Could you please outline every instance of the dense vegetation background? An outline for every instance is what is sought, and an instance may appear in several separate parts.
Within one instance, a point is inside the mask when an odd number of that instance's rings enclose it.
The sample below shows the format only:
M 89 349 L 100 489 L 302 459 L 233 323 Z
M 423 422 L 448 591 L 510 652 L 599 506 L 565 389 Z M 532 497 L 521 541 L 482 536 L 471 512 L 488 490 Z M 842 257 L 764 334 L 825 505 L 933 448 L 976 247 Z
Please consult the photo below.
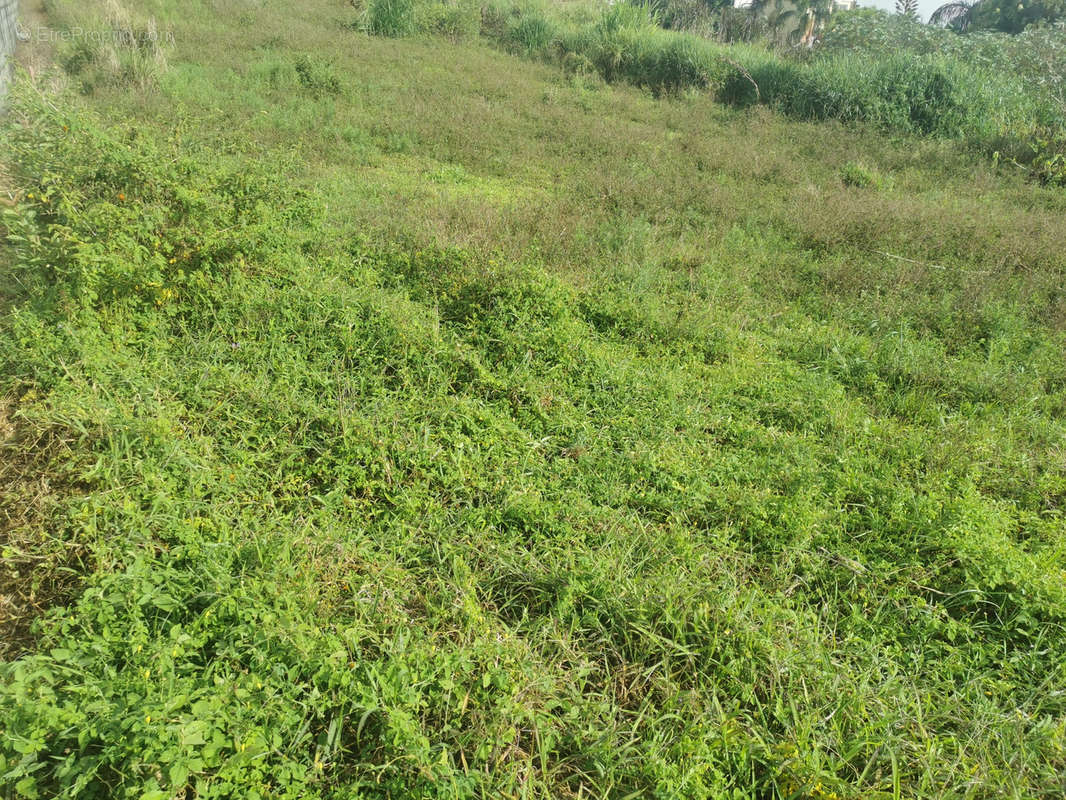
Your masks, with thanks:
M 58 41 L 50 54 L 62 69 L 22 75 L 6 119 L 0 336 L 0 531 L 4 558 L 0 790 L 8 798 L 701 797 L 764 798 L 1061 797 L 1066 789 L 1066 445 L 1066 194 L 1061 187 L 1062 73 L 1055 29 L 1026 32 L 1046 61 L 999 33 L 970 37 L 869 14 L 834 18 L 810 53 L 667 30 L 648 8 L 309 1 L 151 0 L 135 14 L 119 5 L 50 0 L 47 24 L 123 35 Z

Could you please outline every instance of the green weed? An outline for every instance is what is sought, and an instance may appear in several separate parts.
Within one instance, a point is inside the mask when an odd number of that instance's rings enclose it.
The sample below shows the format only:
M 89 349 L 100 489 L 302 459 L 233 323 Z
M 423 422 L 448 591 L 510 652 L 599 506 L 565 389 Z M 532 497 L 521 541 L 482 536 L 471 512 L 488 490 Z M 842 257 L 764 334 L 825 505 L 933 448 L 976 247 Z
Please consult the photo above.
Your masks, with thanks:
M 535 13 L 526 13 L 512 23 L 508 29 L 507 35 L 512 47 L 528 55 L 545 52 L 555 40 L 556 34 L 555 26 L 545 16 Z
M 366 9 L 366 30 L 372 34 L 393 37 L 399 37 L 407 35 L 413 32 L 415 28 L 414 11 L 414 0 L 369 0 Z
M 299 83 L 305 88 L 316 94 L 321 93 L 336 94 L 341 91 L 341 82 L 335 74 L 331 65 L 320 60 L 303 55 L 296 59 L 294 66 Z
M 886 179 L 875 171 L 859 163 L 849 161 L 840 169 L 840 176 L 844 185 L 857 188 L 868 188 L 881 189 L 886 186 Z
M 418 4 L 415 9 L 415 26 L 420 32 L 445 36 L 455 40 L 471 39 L 479 34 L 481 23 L 481 10 L 479 6 L 468 2 L 448 2 Z
M 594 91 L 477 42 L 356 36 L 335 30 L 333 0 L 316 0 L 298 17 L 271 3 L 191 15 L 162 0 L 152 9 L 181 33 L 168 70 L 154 86 L 101 85 L 91 98 L 38 93 L 22 80 L 1 136 L 12 201 L 4 204 L 0 333 L 0 523 L 6 644 L 0 671 L 0 792 L 13 797 L 627 797 L 1053 797 L 1062 794 L 1066 598 L 1062 590 L 1066 309 L 1062 299 L 1063 196 L 934 139 L 882 137 L 871 123 L 797 122 L 762 108 L 740 111 L 680 90 L 661 101 L 631 87 L 626 72 Z M 294 64 L 313 51 L 344 91 L 305 90 Z M 841 180 L 851 164 L 893 179 L 893 191 L 857 192 Z M 574 10 L 557 40 L 602 20 Z

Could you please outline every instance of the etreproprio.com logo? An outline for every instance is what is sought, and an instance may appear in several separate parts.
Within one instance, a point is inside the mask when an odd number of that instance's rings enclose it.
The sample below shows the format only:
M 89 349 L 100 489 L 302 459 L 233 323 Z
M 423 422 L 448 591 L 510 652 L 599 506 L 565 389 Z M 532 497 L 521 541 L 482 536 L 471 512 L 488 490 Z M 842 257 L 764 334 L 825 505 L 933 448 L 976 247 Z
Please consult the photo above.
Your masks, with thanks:
M 20 42 L 39 42 L 54 43 L 83 41 L 97 43 L 110 43 L 129 46 L 139 44 L 155 43 L 172 45 L 176 42 L 173 31 L 161 31 L 150 29 L 136 31 L 112 28 L 93 29 L 77 27 L 66 29 L 55 29 L 40 25 L 29 27 L 16 22 L 16 36 Z

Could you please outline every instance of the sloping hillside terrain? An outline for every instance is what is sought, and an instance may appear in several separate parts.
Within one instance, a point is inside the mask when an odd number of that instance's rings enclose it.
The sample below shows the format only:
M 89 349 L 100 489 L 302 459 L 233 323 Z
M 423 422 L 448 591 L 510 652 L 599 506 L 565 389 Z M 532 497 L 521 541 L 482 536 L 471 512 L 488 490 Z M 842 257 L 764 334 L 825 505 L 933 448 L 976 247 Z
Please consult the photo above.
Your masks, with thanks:
M 55 31 L 98 26 L 130 36 L 40 41 L 56 68 L 20 74 L 1 125 L 5 186 L 0 291 L 0 626 L 0 795 L 6 798 L 1054 798 L 1066 793 L 1066 258 L 1066 192 L 944 134 L 887 130 L 872 119 L 812 121 L 758 104 L 723 102 L 712 86 L 637 87 L 586 68 L 500 47 L 501 10 L 439 26 L 441 35 L 376 36 L 352 4 L 335 0 L 151 0 L 138 7 L 53 1 L 45 18 Z

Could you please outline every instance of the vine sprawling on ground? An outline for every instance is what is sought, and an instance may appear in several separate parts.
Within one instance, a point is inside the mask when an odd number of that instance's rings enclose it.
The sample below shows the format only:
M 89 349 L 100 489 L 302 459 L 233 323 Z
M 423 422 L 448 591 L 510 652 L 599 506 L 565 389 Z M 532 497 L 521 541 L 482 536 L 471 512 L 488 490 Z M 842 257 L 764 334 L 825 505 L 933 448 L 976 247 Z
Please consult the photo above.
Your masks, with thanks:
M 1066 195 L 1001 160 L 976 158 L 969 144 L 1026 132 L 1051 101 L 1026 94 L 983 116 L 1012 78 L 978 91 L 953 54 L 869 59 L 829 51 L 804 62 L 664 31 L 645 10 L 491 8 L 471 18 L 465 5 L 421 4 L 356 8 L 326 0 L 216 8 L 154 0 L 155 21 L 123 17 L 130 30 L 173 32 L 157 54 L 56 45 L 62 72 L 20 80 L 0 135 L 3 182 L 0 306 L 0 798 L 19 798 L 735 798 L 1061 798 L 1066 790 L 1066 460 Z M 52 0 L 51 25 L 115 25 L 120 4 Z

